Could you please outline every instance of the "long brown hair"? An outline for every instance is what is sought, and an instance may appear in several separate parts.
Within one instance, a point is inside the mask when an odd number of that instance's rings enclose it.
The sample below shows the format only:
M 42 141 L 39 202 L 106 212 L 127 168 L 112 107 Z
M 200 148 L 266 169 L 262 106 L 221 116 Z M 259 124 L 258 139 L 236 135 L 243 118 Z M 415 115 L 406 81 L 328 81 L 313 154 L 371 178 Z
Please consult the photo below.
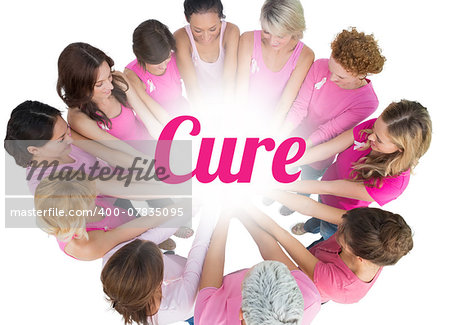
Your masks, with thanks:
M 111 69 L 114 65 L 114 61 L 101 50 L 86 43 L 78 42 L 68 45 L 61 53 L 58 60 L 58 70 L 57 93 L 69 108 L 77 107 L 84 113 L 95 121 L 100 122 L 110 128 L 111 122 L 104 112 L 92 101 L 93 89 L 96 82 L 99 66 L 106 61 Z M 128 83 L 121 77 L 113 74 L 113 87 L 112 94 L 122 105 L 127 106 L 127 99 L 125 91 L 128 89 Z
M 427 109 L 418 102 L 405 100 L 398 102 L 393 102 L 384 110 L 380 117 L 387 125 L 388 133 L 391 141 L 397 146 L 399 150 L 393 153 L 388 154 L 372 155 L 370 154 L 360 159 L 353 167 L 352 175 L 356 181 L 366 180 L 370 180 L 369 186 L 381 186 L 383 179 L 386 177 L 398 175 L 408 169 L 412 170 L 418 164 L 419 160 L 426 152 L 430 145 L 432 134 L 432 123 Z M 363 130 L 362 133 L 372 134 L 372 130 Z M 370 145 L 368 140 L 365 146 L 361 150 L 367 149 Z
M 125 324 L 131 324 L 133 321 L 139 324 L 148 325 L 148 316 L 154 313 L 156 306 L 156 302 L 161 299 L 161 285 L 163 280 L 164 270 L 163 258 L 160 250 L 156 244 L 152 242 L 136 239 L 118 250 L 108 261 L 105 265 L 101 274 L 101 280 L 103 284 L 103 289 L 108 298 L 113 308 L 123 316 Z

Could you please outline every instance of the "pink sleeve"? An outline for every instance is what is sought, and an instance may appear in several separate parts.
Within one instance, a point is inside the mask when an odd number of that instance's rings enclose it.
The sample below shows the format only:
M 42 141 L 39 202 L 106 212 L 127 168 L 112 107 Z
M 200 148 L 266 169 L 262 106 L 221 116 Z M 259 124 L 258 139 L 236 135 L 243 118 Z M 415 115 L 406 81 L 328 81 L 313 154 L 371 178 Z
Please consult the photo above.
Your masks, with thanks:
M 210 298 L 218 289 L 219 288 L 208 287 L 203 289 L 199 292 L 199 293 L 196 300 L 194 314 L 194 323 L 200 325 L 203 312 Z
M 361 142 L 363 142 L 367 140 L 367 135 L 365 134 L 361 134 L 361 131 L 367 129 L 371 129 L 373 126 L 376 120 L 377 119 L 372 119 L 363 122 L 354 127 L 353 130 L 354 140 Z
M 158 245 L 169 238 L 176 232 L 178 228 L 169 228 L 157 227 L 148 230 L 136 238 L 138 238 L 144 240 L 150 241 Z
M 296 128 L 300 124 L 306 116 L 308 111 L 309 104 L 311 100 L 314 88 L 314 83 L 316 71 L 314 63 L 308 72 L 307 76 L 303 82 L 298 94 L 292 105 L 290 110 L 287 116 L 287 120 L 295 125 Z
M 409 182 L 410 175 L 409 170 L 395 177 L 389 177 L 384 179 L 381 187 L 371 187 L 367 186 L 369 181 L 365 181 L 367 193 L 381 206 L 384 205 L 400 196 L 406 188 Z
M 353 127 L 365 119 L 373 113 L 376 109 L 378 105 L 378 100 L 375 99 L 373 100 L 358 104 L 358 107 L 353 107 L 349 108 L 334 118 L 319 126 L 317 130 L 310 135 L 309 139 L 313 145 L 317 145 L 324 142 L 336 137 L 345 131 Z
M 322 300 L 329 300 L 338 295 L 340 290 L 342 287 L 342 280 L 341 282 L 338 275 L 335 271 L 335 265 L 331 263 L 325 263 L 321 261 L 318 261 L 314 269 L 314 283 L 321 294 Z
M 204 261 L 209 245 L 210 240 L 217 221 L 218 211 L 214 210 L 206 209 L 202 213 L 200 223 L 196 231 L 196 236 L 193 243 L 186 262 L 184 271 L 181 278 L 168 284 L 166 287 L 166 291 L 170 297 L 172 299 L 176 300 L 176 306 L 180 309 L 188 309 L 193 307 L 197 295 L 199 283 Z

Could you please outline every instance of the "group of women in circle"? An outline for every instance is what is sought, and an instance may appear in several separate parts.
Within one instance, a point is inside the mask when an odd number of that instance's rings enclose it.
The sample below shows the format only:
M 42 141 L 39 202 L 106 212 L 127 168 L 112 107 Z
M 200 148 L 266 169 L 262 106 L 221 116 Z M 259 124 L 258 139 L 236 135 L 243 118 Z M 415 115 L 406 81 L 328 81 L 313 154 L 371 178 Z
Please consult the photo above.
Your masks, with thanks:
M 114 61 L 102 51 L 87 43 L 72 43 L 63 50 L 58 61 L 57 92 L 68 108 L 68 125 L 57 108 L 35 101 L 25 101 L 12 110 L 4 146 L 19 166 L 27 168 L 29 189 L 35 194 L 36 209 L 82 210 L 97 211 L 89 215 L 59 217 L 45 214 L 39 216 L 37 222 L 41 229 L 56 237 L 63 253 L 81 260 L 105 259 L 101 278 L 104 291 L 114 308 L 123 316 L 125 323 L 164 324 L 188 319 L 197 324 L 310 324 L 324 302 L 355 303 L 365 296 L 385 266 L 394 264 L 413 247 L 411 229 L 400 215 L 368 206 L 373 202 L 383 205 L 399 197 L 408 185 L 411 172 L 430 145 L 432 128 L 429 112 L 420 103 L 407 100 L 391 103 L 378 118 L 364 121 L 378 108 L 378 100 L 368 75 L 381 73 L 385 60 L 374 37 L 352 28 L 340 32 L 332 42 L 330 58 L 314 60 L 314 52 L 301 41 L 306 25 L 299 0 L 266 0 L 261 10 L 261 30 L 241 34 L 237 26 L 225 20 L 221 0 L 184 0 L 184 11 L 188 24 L 172 34 L 163 23 L 151 19 L 140 24 L 133 33 L 133 48 L 136 58 L 121 72 L 113 71 Z M 74 179 L 70 181 L 47 178 L 51 170 L 42 167 L 43 162 L 57 161 L 57 170 L 92 166 L 99 161 L 110 166 L 132 166 L 135 157 L 147 156 L 141 143 L 132 141 L 157 139 L 164 125 L 174 117 L 216 109 L 219 102 L 254 116 L 246 122 L 278 135 L 303 137 L 306 141 L 307 151 L 296 165 L 302 169 L 300 181 L 268 188 L 265 201 L 277 200 L 283 204 L 280 212 L 284 215 L 297 211 L 312 218 L 293 227 L 292 232 L 298 235 L 306 232 L 321 233 L 321 238 L 306 248 L 289 233 L 256 207 L 249 205 L 237 211 L 207 207 L 202 209 L 198 228 L 188 257 L 161 253 L 161 248 L 173 248 L 170 235 L 191 236 L 190 230 L 157 227 L 166 220 L 163 216 L 130 216 L 122 206 L 130 196 L 117 179 L 104 182 Z M 237 217 L 255 240 L 264 261 L 252 267 L 224 276 L 225 246 L 231 217 Z M 96 208 L 119 207 L 124 212 L 104 216 Z M 150 204 L 162 204 L 150 193 L 147 198 Z M 308 194 L 319 194 L 319 202 L 310 198 Z M 162 202 L 167 206 L 177 204 L 171 200 Z M 183 97 L 183 83 L 188 99 Z

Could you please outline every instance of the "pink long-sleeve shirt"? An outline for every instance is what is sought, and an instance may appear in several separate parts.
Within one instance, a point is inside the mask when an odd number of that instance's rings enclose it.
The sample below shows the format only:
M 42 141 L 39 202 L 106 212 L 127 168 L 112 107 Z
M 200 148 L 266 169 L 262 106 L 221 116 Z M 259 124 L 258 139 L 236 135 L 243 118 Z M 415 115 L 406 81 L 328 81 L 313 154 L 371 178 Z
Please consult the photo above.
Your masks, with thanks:
M 365 86 L 355 89 L 344 89 L 335 84 L 331 79 L 331 73 L 328 67 L 329 59 L 319 59 L 313 63 L 306 77 L 286 119 L 297 127 L 292 134 L 311 141 L 312 145 L 317 145 L 333 138 L 356 125 L 368 117 L 375 111 L 378 106 L 378 99 L 373 89 L 371 81 L 366 79 L 367 83 Z M 317 169 L 322 169 L 326 168 L 331 164 L 332 160 L 328 160 L 311 165 Z

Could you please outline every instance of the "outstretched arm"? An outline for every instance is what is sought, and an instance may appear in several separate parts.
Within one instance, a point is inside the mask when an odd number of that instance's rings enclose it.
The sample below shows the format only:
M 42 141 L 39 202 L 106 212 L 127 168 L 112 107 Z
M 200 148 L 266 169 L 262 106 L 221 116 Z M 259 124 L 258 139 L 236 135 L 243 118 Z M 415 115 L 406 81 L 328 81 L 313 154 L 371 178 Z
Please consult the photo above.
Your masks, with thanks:
M 183 80 L 186 90 L 190 102 L 194 104 L 193 107 L 198 107 L 200 104 L 202 95 L 199 87 L 195 69 L 191 56 L 191 47 L 188 35 L 184 28 L 181 28 L 174 33 L 174 37 L 176 41 L 176 60 L 180 75 Z
M 224 272 L 225 256 L 226 243 L 228 232 L 230 217 L 228 213 L 222 213 L 211 238 L 210 244 L 204 261 L 202 273 L 200 281 L 199 290 L 208 287 L 213 287 L 218 288 L 222 286 Z
M 305 196 L 287 192 L 283 191 L 272 191 L 268 193 L 269 197 L 276 200 L 289 208 L 302 214 L 309 216 L 313 216 L 320 219 L 337 225 L 341 222 L 342 216 L 347 210 L 340 209 L 326 205 L 327 204 L 320 203 L 310 198 Z
M 302 181 L 296 182 L 286 185 L 281 185 L 277 188 L 280 189 L 290 191 L 294 191 L 299 193 L 332 195 L 371 202 L 375 201 L 368 193 L 364 183 L 347 180 L 320 181 L 314 180 L 304 180 Z
M 293 103 L 297 96 L 304 80 L 314 60 L 314 52 L 308 47 L 305 44 L 298 59 L 296 66 L 289 79 L 284 89 L 281 97 L 279 101 L 275 110 L 274 120 L 273 124 L 274 130 L 278 130 L 281 126 L 293 104 Z
M 235 24 L 227 23 L 225 32 L 224 37 L 224 46 L 225 52 L 223 77 L 224 92 L 223 90 L 224 99 L 232 99 L 234 96 L 237 65 L 238 47 L 240 35 L 239 29 Z
M 66 245 L 65 250 L 66 253 L 78 259 L 88 261 L 97 259 L 105 255 L 110 250 L 117 245 L 121 243 L 132 239 L 151 228 L 156 227 L 168 220 L 168 216 L 144 216 L 128 222 L 114 229 L 108 231 L 96 230 L 89 232 L 89 239 L 84 238 L 80 239 L 73 239 Z
M 133 87 L 139 97 L 152 114 L 153 114 L 162 125 L 166 125 L 171 119 L 169 114 L 167 112 L 161 105 L 148 95 L 145 90 L 145 86 L 136 74 L 135 72 L 128 69 L 124 69 L 124 74 L 128 79 L 129 82 Z
M 297 267 L 282 250 L 274 237 L 256 224 L 254 220 L 249 216 L 242 214 L 239 218 L 250 234 L 253 238 L 258 247 L 262 257 L 265 260 L 273 260 L 278 261 L 283 263 L 287 266 L 289 270 L 296 270 Z
M 134 88 L 133 84 L 128 79 L 126 75 L 121 72 L 115 71 L 114 74 L 121 75 L 128 84 L 128 88 L 126 91 L 127 100 L 130 105 L 135 111 L 140 118 L 142 122 L 146 128 L 148 132 L 153 138 L 158 139 L 163 127 L 162 125 L 153 114 L 147 107 L 141 99 Z
M 251 206 L 246 209 L 256 223 L 263 229 L 274 237 L 281 245 L 285 249 L 289 255 L 298 266 L 306 275 L 313 280 L 314 270 L 315 266 L 318 261 L 318 259 L 307 250 L 304 245 L 292 236 L 289 232 L 282 228 L 274 221 L 255 207 Z
M 323 143 L 313 147 L 309 148 L 301 159 L 291 166 L 297 166 L 306 165 L 332 157 L 348 148 L 350 146 L 351 146 L 354 140 L 353 129 L 351 129 L 344 132 L 335 138 Z

